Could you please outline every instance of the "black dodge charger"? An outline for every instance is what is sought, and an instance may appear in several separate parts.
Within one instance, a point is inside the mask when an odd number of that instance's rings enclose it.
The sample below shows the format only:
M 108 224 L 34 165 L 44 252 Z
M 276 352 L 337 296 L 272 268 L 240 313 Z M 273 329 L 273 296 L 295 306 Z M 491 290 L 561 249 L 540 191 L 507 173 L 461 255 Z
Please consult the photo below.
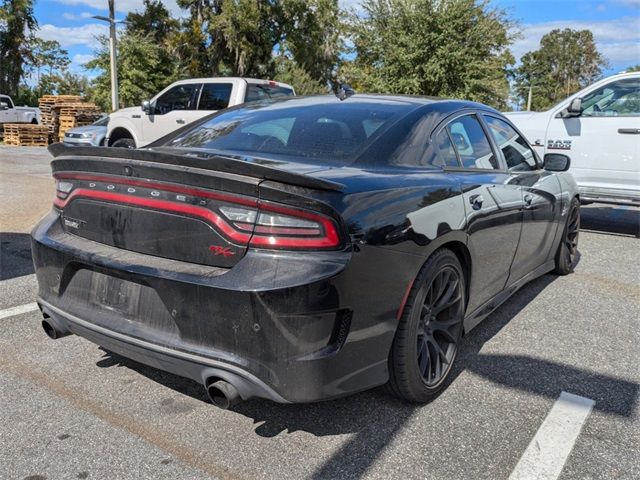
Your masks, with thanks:
M 224 408 L 242 399 L 261 397 L 280 402 L 310 402 L 344 395 L 386 384 L 395 395 L 413 402 L 426 402 L 445 386 L 463 336 L 527 282 L 547 272 L 570 273 L 577 258 L 579 207 L 575 182 L 568 173 L 569 157 L 550 153 L 542 160 L 507 119 L 491 108 L 471 102 L 408 97 L 354 95 L 344 100 L 329 95 L 241 105 L 179 129 L 143 151 L 52 145 L 56 196 L 53 209 L 31 232 L 44 330 L 52 339 L 74 333 L 123 356 L 201 382 L 214 403 Z

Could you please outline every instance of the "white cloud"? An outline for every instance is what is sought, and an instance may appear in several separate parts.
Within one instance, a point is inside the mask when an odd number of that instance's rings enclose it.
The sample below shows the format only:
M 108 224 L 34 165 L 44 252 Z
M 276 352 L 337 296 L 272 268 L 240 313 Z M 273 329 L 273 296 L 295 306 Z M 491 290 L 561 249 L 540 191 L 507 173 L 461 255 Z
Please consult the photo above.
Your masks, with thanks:
M 108 28 L 106 24 L 101 24 L 95 23 L 76 27 L 59 27 L 51 24 L 47 24 L 40 26 L 37 35 L 44 40 L 57 40 L 63 48 L 68 48 L 74 46 L 86 46 L 90 48 L 95 48 L 99 45 L 96 39 L 98 35 L 108 35 Z
M 57 2 L 65 5 L 76 6 L 84 6 L 103 11 L 108 11 L 108 5 L 107 0 L 54 0 Z M 126 13 L 133 11 L 138 11 L 143 9 L 143 0 L 117 0 L 115 3 L 115 8 L 117 12 Z M 168 10 L 175 16 L 180 16 L 184 13 L 178 6 L 175 0 L 164 0 L 163 3 Z
M 83 12 L 79 14 L 74 14 L 67 12 L 66 12 L 61 15 L 66 19 L 69 20 L 78 20 L 87 19 L 92 17 L 92 14 L 88 12 Z
M 593 33 L 598 49 L 609 61 L 612 67 L 637 64 L 640 57 L 640 17 L 624 17 L 619 19 L 598 21 L 556 21 L 533 24 L 526 24 L 522 26 L 522 38 L 516 41 L 512 47 L 512 52 L 518 61 L 524 53 L 539 48 L 539 43 L 542 36 L 554 29 L 561 29 L 568 28 L 580 30 L 586 29 Z

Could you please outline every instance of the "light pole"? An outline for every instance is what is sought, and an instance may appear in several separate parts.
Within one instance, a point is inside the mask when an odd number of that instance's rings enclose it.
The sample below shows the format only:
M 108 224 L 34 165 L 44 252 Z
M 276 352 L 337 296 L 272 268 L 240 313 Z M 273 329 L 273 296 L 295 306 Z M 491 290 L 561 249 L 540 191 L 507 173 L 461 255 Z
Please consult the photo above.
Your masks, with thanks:
M 93 16 L 92 18 L 98 19 L 109 23 L 109 38 L 110 60 L 111 93 L 112 105 L 112 111 L 118 110 L 119 106 L 118 88 L 117 69 L 116 46 L 116 28 L 115 13 L 114 0 L 108 0 L 109 12 L 109 17 L 99 16 Z

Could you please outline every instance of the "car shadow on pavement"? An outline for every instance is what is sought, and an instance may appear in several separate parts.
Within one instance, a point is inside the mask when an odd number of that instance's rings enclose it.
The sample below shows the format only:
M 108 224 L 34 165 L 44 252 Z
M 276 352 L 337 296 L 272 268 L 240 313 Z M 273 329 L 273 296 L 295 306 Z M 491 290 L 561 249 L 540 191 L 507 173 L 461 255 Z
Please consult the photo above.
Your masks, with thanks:
M 33 263 L 31 253 L 30 235 L 25 233 L 0 232 L 0 280 L 6 280 L 34 273 Z
M 602 204 L 592 204 L 581 207 L 581 230 L 599 233 L 610 233 L 640 237 L 640 208 Z
M 363 476 L 386 447 L 419 409 L 429 409 L 429 405 L 415 405 L 406 403 L 391 396 L 381 387 L 369 391 L 334 400 L 310 404 L 284 405 L 256 398 L 239 404 L 232 408 L 237 413 L 252 419 L 255 426 L 255 433 L 263 437 L 274 437 L 284 432 L 304 431 L 317 436 L 351 434 L 350 438 L 339 447 L 311 476 L 315 479 L 338 478 L 357 478 Z M 528 356 L 486 354 L 481 352 L 483 345 L 494 337 L 523 309 L 558 277 L 549 273 L 529 283 L 471 332 L 464 340 L 450 382 L 466 370 L 507 387 L 555 399 L 563 390 L 595 399 L 597 410 L 623 416 L 632 415 L 638 395 L 638 385 L 623 380 Z M 102 367 L 126 366 L 153 380 L 199 400 L 206 401 L 203 388 L 195 382 L 156 370 L 108 352 L 98 365 Z

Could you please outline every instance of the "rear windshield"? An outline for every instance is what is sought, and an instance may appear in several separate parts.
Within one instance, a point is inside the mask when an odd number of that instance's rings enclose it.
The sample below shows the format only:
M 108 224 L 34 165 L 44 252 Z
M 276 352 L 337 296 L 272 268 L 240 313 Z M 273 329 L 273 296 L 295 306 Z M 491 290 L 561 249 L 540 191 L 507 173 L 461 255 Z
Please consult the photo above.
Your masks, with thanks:
M 275 158 L 292 157 L 299 159 L 319 160 L 336 165 L 347 165 L 352 163 L 377 134 L 403 116 L 411 109 L 410 105 L 402 103 L 364 102 L 335 102 L 309 103 L 302 99 L 266 104 L 252 104 L 220 114 L 171 140 L 167 145 L 173 147 L 198 148 Z
M 293 89 L 284 86 L 264 84 L 258 84 L 248 83 L 245 98 L 245 102 L 278 98 L 293 96 L 294 94 Z

